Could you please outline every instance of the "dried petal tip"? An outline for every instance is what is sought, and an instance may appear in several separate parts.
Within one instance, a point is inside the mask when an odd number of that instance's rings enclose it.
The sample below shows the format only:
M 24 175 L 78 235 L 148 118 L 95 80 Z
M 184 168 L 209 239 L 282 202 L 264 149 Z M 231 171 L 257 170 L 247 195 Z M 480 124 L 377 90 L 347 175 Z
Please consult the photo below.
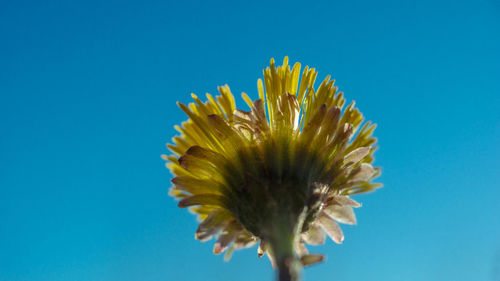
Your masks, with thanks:
M 257 253 L 259 258 L 260 258 L 265 254 L 266 248 L 265 242 L 262 239 L 261 241 L 258 248 Z

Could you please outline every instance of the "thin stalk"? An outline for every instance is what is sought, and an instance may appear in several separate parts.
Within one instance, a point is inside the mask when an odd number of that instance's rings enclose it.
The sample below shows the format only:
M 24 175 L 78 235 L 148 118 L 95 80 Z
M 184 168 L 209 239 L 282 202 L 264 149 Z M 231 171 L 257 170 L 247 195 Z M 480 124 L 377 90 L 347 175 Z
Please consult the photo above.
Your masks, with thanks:
M 294 247 L 299 237 L 300 230 L 302 227 L 303 220 L 305 216 L 305 212 L 296 219 L 291 227 L 290 224 L 285 221 L 275 223 L 273 229 L 272 234 L 268 238 L 271 249 L 278 271 L 277 274 L 277 281 L 297 281 L 301 280 L 300 274 L 301 276 L 302 265 L 299 259 L 295 254 Z
M 301 280 L 300 275 L 302 267 L 301 263 L 298 259 L 294 254 L 292 248 L 292 253 L 286 253 L 282 252 L 276 255 L 276 263 L 278 271 L 278 279 L 276 280 L 283 281 L 297 281 Z

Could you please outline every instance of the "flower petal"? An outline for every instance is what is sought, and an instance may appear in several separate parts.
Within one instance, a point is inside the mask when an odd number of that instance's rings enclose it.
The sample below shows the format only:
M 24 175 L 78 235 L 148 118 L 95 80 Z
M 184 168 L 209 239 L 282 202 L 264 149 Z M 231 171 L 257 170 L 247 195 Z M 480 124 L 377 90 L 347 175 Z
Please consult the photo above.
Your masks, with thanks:
M 369 147 L 361 147 L 359 148 L 358 148 L 349 153 L 345 156 L 343 161 L 345 166 L 349 166 L 354 164 L 358 162 L 364 158 L 370 152 L 371 148 Z
M 362 206 L 360 203 L 346 196 L 336 195 L 332 195 L 334 196 L 330 196 L 327 201 L 328 205 L 333 205 L 348 206 L 357 208 Z
M 195 195 L 185 198 L 180 201 L 179 200 L 178 206 L 181 208 L 198 205 L 210 205 L 215 206 L 226 207 L 225 206 L 223 202 L 225 201 L 225 197 L 219 195 L 211 194 L 198 194 L 200 195 Z
M 273 269 L 277 269 L 275 268 L 277 267 L 275 258 L 271 255 L 269 251 L 267 251 L 265 252 L 271 263 Z
M 329 206 L 323 210 L 323 213 L 330 217 L 331 218 L 339 222 L 346 224 L 350 224 L 352 225 L 356 224 L 356 219 L 355 214 L 351 207 L 350 206 L 346 206 L 332 205 L 333 206 Z
M 301 262 L 303 266 L 307 266 L 319 263 L 323 261 L 324 261 L 324 256 L 320 254 L 307 254 L 309 255 L 302 256 L 300 259 Z
M 319 245 L 324 244 L 326 239 L 326 235 L 320 225 L 315 223 L 311 223 L 311 224 L 308 231 L 302 234 L 302 239 L 307 243 L 313 245 Z
M 235 248 L 234 243 L 233 243 L 226 252 L 226 254 L 224 256 L 224 261 L 229 261 L 232 255 Z
M 309 253 L 305 245 L 301 242 L 297 242 L 296 244 L 295 242 L 295 248 L 294 246 L 295 251 L 299 257 L 301 257 L 309 254 Z
M 256 244 L 257 240 L 257 239 L 248 232 L 246 231 L 241 231 L 237 237 L 236 237 L 234 242 L 233 244 L 235 249 L 239 249 L 246 248 L 250 247 Z
M 215 245 L 213 250 L 214 254 L 219 254 L 225 251 L 229 245 L 234 239 L 238 233 L 238 232 L 234 230 L 230 230 L 229 232 L 224 233 L 220 235 Z
M 232 217 L 229 212 L 221 209 L 217 209 L 211 212 L 204 221 L 200 223 L 196 232 L 195 237 L 201 241 L 205 241 L 212 237 L 215 234 L 230 222 L 230 220 Z
M 361 165 L 352 171 L 350 180 L 348 181 L 351 182 L 366 181 L 370 179 L 375 173 L 375 170 L 370 164 L 366 163 L 361 163 Z
M 320 224 L 325 231 L 334 242 L 338 244 L 341 244 L 344 239 L 344 236 L 339 226 L 334 220 L 327 216 L 323 214 L 319 216 L 319 220 Z
M 179 176 L 172 179 L 172 183 L 174 184 L 176 189 L 188 192 L 194 195 L 199 194 L 221 194 L 221 189 L 222 191 L 223 187 L 220 183 L 210 179 L 198 179 L 188 176 Z
M 225 251 L 229 245 L 230 244 L 234 241 L 237 236 L 241 233 L 242 229 L 241 230 L 241 225 L 235 221 L 232 222 L 232 223 L 228 225 L 225 229 L 219 236 L 213 250 L 214 254 L 219 254 Z

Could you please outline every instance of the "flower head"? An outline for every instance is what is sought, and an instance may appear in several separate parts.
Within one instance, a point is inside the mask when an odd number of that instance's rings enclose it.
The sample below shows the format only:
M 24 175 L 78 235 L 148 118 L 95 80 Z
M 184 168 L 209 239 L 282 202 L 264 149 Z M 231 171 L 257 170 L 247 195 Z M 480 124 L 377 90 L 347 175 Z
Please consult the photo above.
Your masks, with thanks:
M 178 204 L 180 208 L 191 207 L 192 212 L 198 215 L 200 222 L 195 238 L 204 241 L 216 235 L 214 253 L 219 254 L 228 249 L 228 257 L 233 250 L 250 246 L 260 241 L 258 255 L 268 254 L 273 263 L 289 263 L 297 261 L 305 265 L 321 261 L 323 256 L 308 254 L 305 244 L 321 244 L 325 242 L 326 233 L 336 243 L 343 242 L 343 235 L 338 223 L 356 224 L 356 219 L 352 208 L 361 206 L 350 195 L 371 191 L 381 185 L 372 183 L 372 179 L 380 174 L 379 169 L 372 167 L 375 139 L 371 136 L 375 126 L 369 122 L 363 124 L 363 117 L 353 102 L 344 108 L 345 99 L 328 75 L 315 90 L 316 70 L 306 66 L 301 75 L 299 62 L 290 68 L 286 56 L 282 66 L 276 67 L 273 59 L 264 72 L 264 81 L 258 80 L 259 99 L 253 101 L 243 92 L 242 97 L 250 108 L 249 112 L 236 109 L 234 98 L 227 85 L 218 88 L 220 95 L 216 97 L 207 94 L 207 101 L 203 102 L 193 93 L 194 104 L 178 104 L 190 119 L 175 127 L 180 133 L 168 147 L 175 155 L 164 156 L 171 171 L 175 176 L 170 194 L 180 200 Z

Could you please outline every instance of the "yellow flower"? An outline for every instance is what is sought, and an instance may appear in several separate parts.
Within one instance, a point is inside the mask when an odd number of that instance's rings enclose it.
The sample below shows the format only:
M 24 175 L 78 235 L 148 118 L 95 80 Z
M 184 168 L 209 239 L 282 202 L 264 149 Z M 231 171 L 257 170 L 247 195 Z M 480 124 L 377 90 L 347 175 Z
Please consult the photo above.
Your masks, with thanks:
M 369 122 L 363 124 L 363 117 L 353 102 L 344 108 L 345 99 L 328 75 L 316 90 L 314 84 L 317 74 L 314 68 L 305 67 L 301 75 L 299 62 L 290 68 L 287 56 L 282 65 L 276 68 L 273 58 L 269 67 L 264 70 L 264 81 L 258 80 L 259 99 L 253 102 L 244 92 L 242 98 L 252 110 L 248 111 L 236 110 L 234 98 L 227 85 L 218 88 L 220 96 L 214 97 L 208 94 L 206 103 L 193 94 L 194 103 L 187 105 L 179 103 L 180 107 L 190 118 L 180 126 L 175 127 L 180 133 L 168 147 L 175 155 L 164 156 L 168 167 L 175 176 L 170 194 L 179 200 L 179 208 L 190 207 L 201 222 L 196 232 L 196 238 L 204 241 L 216 235 L 217 241 L 214 247 L 214 253 L 219 254 L 228 249 L 228 258 L 233 250 L 251 246 L 260 241 L 258 255 L 268 254 L 273 264 L 278 267 L 280 280 L 297 280 L 300 267 L 324 260 L 321 255 L 309 254 L 304 244 L 322 244 L 325 240 L 325 232 L 335 243 L 341 243 L 344 238 L 338 223 L 356 224 L 356 219 L 352 208 L 361 206 L 350 195 L 371 191 L 381 185 L 370 182 L 380 174 L 379 168 L 372 168 L 375 139 L 371 136 L 375 126 Z

